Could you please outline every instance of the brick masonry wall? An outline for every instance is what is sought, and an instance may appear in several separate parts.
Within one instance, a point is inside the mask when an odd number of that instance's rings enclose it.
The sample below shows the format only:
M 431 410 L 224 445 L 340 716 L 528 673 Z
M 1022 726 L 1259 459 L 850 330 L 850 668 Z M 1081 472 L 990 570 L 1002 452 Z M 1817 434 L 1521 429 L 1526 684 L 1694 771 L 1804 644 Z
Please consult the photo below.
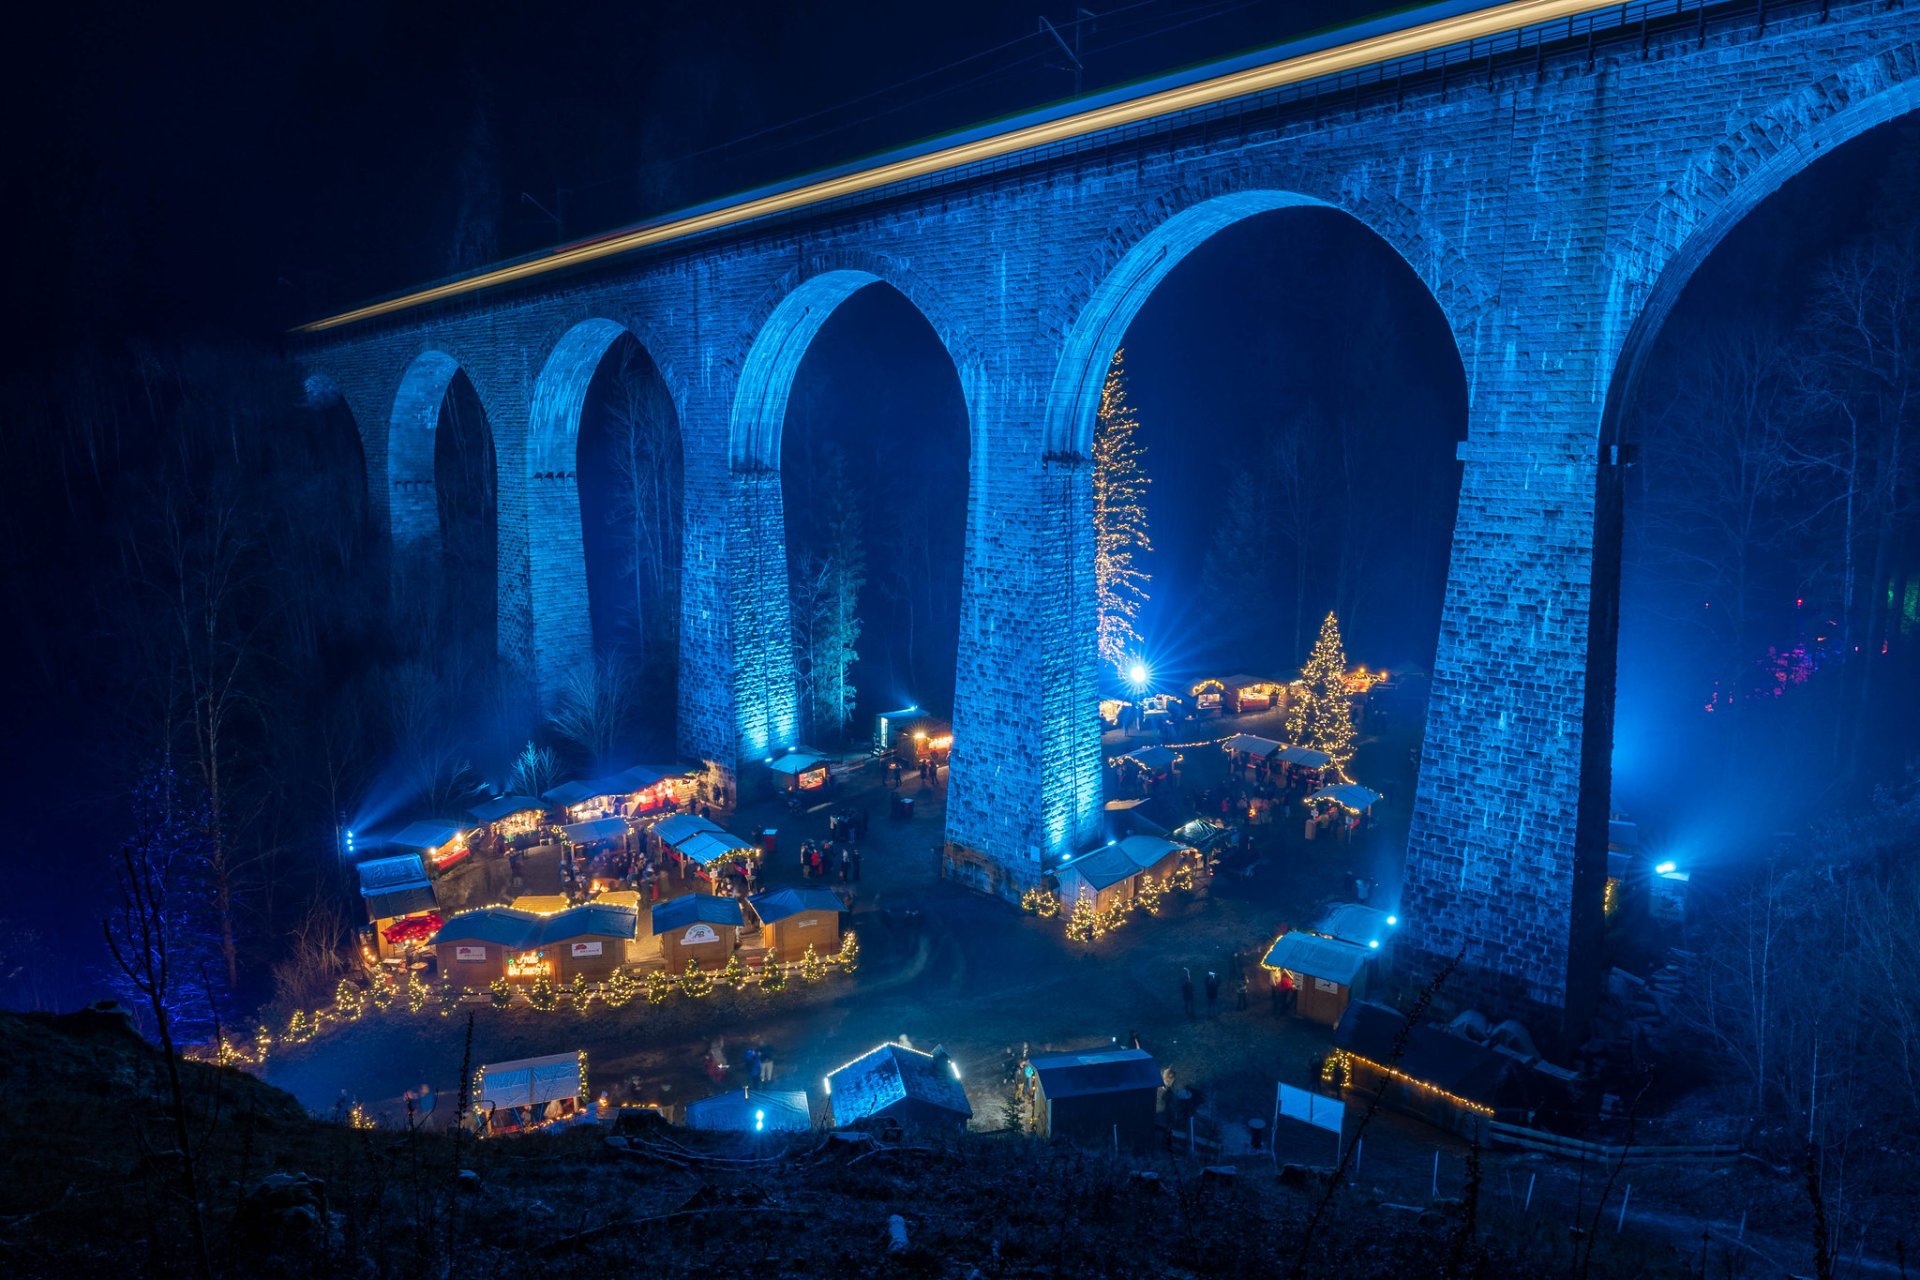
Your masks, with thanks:
M 404 375 L 416 360 L 466 371 L 488 413 L 500 469 L 500 655 L 542 691 L 589 647 L 577 555 L 578 487 L 531 460 L 565 458 L 574 426 L 534 412 L 556 398 L 537 384 L 556 351 L 582 322 L 608 320 L 635 334 L 662 370 L 681 416 L 688 486 L 680 730 L 682 751 L 735 769 L 794 732 L 778 472 L 768 467 L 763 432 L 783 390 L 742 375 L 784 300 L 833 273 L 856 271 L 896 288 L 924 313 L 956 362 L 971 419 L 970 489 L 948 840 L 1002 868 L 1012 889 L 1094 835 L 1099 817 L 1088 490 L 1082 413 L 1061 396 L 1126 318 L 1102 284 L 1191 246 L 1183 213 L 1265 209 L 1277 236 L 1300 201 L 1347 210 L 1403 255 L 1432 290 L 1459 344 L 1471 404 L 1462 487 L 1410 844 L 1404 915 L 1417 964 L 1464 959 L 1448 993 L 1576 1024 L 1595 986 L 1610 738 L 1618 537 L 1604 452 L 1644 348 L 1688 275 L 1730 224 L 1820 153 L 1916 105 L 1920 7 L 1845 1 L 1713 17 L 1703 42 L 1690 31 L 1603 50 L 1590 65 L 1581 51 L 1408 91 L 1402 101 L 1214 124 L 1203 141 L 1152 139 L 797 223 L 748 227 L 509 295 L 487 295 L 322 336 L 303 346 L 309 366 L 338 385 L 362 430 L 372 503 L 399 554 L 430 555 L 435 537 L 429 418 Z

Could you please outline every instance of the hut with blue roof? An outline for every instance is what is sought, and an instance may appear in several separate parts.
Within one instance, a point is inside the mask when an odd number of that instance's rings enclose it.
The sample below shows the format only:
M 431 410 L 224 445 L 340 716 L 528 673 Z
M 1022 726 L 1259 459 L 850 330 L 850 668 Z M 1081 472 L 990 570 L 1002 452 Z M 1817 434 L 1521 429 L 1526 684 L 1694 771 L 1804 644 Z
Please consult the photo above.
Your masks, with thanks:
M 830 1073 L 824 1080 L 831 1123 L 835 1128 L 892 1121 L 909 1128 L 934 1129 L 963 1129 L 972 1116 L 971 1107 L 961 1083 L 959 1069 L 944 1051 L 929 1054 L 889 1041 Z

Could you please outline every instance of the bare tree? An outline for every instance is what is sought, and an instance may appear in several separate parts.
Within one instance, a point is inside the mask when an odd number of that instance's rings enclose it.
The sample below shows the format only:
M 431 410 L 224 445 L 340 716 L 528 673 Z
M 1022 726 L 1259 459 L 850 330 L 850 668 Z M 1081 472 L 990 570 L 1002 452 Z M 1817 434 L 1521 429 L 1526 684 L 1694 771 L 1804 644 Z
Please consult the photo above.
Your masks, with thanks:
M 516 756 L 509 768 L 507 787 L 514 794 L 540 798 L 560 781 L 559 763 L 551 749 L 529 741 Z
M 1746 691 L 1742 686 L 1756 662 L 1756 618 L 1765 596 L 1781 594 L 1777 573 L 1765 572 L 1805 520 L 1791 513 L 1787 500 L 1803 480 L 1793 441 L 1804 434 L 1802 400 L 1795 392 L 1786 337 L 1764 321 L 1747 321 L 1692 337 L 1679 355 L 1645 435 L 1645 473 L 1649 478 L 1643 529 L 1649 571 L 1667 582 L 1670 597 L 1690 603 L 1675 621 L 1699 629 L 1710 653 L 1727 712 L 1736 711 Z
M 615 657 L 601 657 L 575 667 L 565 679 L 550 717 L 553 729 L 562 738 L 576 746 L 587 757 L 591 768 L 603 767 L 610 758 L 631 713 L 635 696 L 634 683 L 625 663 Z
M 103 921 L 103 933 L 114 963 L 145 1007 L 153 1026 L 167 1076 L 182 1195 L 186 1206 L 196 1272 L 204 1277 L 212 1274 L 199 1186 L 197 1146 L 193 1138 L 173 1027 L 181 977 L 178 965 L 180 920 L 173 914 L 169 888 L 178 864 L 199 857 L 206 816 L 189 812 L 181 801 L 171 769 L 161 769 L 144 780 L 136 796 L 134 833 L 120 848 L 116 871 L 120 899 L 116 914 Z

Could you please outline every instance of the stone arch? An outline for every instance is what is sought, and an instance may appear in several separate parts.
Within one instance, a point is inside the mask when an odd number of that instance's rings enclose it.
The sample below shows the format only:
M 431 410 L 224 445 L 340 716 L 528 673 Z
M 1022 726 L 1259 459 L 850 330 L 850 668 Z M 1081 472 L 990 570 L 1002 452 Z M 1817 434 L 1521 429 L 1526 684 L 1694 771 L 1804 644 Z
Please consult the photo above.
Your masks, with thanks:
M 956 372 L 968 414 L 969 445 L 973 405 L 965 393 L 969 370 L 979 369 L 925 284 L 892 262 L 858 254 L 841 253 L 816 257 L 778 282 L 754 310 L 750 341 L 738 374 L 729 425 L 730 503 L 726 549 L 737 753 L 741 760 L 756 759 L 797 742 L 802 720 L 793 651 L 781 449 L 788 404 L 803 358 L 831 315 L 857 291 L 882 283 L 901 296 L 925 320 Z M 973 502 L 970 465 L 968 510 Z
M 1620 442 L 1622 414 L 1639 379 L 1647 352 L 1692 275 L 1734 226 L 1771 194 L 1822 156 L 1871 129 L 1920 108 L 1920 42 L 1910 42 L 1864 59 L 1799 89 L 1692 159 L 1682 176 L 1642 211 L 1609 253 L 1610 289 L 1615 305 L 1608 307 L 1610 372 L 1604 385 L 1603 444 Z
M 577 467 L 580 431 L 589 389 L 606 356 L 623 335 L 640 345 L 666 384 L 685 456 L 684 397 L 650 346 L 627 324 L 597 316 L 573 323 L 556 342 L 535 381 L 530 406 L 525 463 L 531 649 L 535 687 L 542 706 L 550 706 L 568 672 L 594 656 L 588 593 L 582 506 Z
M 403 374 L 393 402 L 388 425 L 387 469 L 389 536 L 396 562 L 411 557 L 430 557 L 438 553 L 441 541 L 435 483 L 435 434 L 443 401 L 460 366 L 453 356 L 431 348 L 415 356 Z
M 963 332 L 950 322 L 936 294 L 916 276 L 890 260 L 866 254 L 844 252 L 813 257 L 805 269 L 789 273 L 768 292 L 754 310 L 747 331 L 751 335 L 737 383 L 730 428 L 729 461 L 735 471 L 778 470 L 784 417 L 795 375 L 814 338 L 838 307 L 856 292 L 874 284 L 885 284 L 906 299 L 932 328 L 965 383 L 967 370 L 980 367 Z
M 1336 200 L 1280 187 L 1251 187 L 1212 192 L 1174 191 L 1102 247 L 1100 264 L 1085 276 L 1093 282 L 1077 296 L 1079 311 L 1064 327 L 1061 353 L 1047 403 L 1043 447 L 1047 457 L 1090 457 L 1093 428 L 1108 362 L 1150 294 L 1194 250 L 1221 230 L 1259 214 L 1292 208 L 1331 208 L 1354 218 L 1405 260 L 1427 287 L 1448 322 L 1458 349 L 1467 343 L 1489 298 L 1463 259 L 1439 246 L 1424 230 L 1417 216 L 1400 204 L 1360 188 Z

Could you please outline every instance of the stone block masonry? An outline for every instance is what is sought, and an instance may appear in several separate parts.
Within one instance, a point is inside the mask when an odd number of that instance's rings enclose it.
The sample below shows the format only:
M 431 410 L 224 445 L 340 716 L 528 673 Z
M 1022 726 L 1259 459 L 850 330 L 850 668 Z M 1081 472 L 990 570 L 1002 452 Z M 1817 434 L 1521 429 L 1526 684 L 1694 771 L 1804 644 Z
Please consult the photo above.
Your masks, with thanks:
M 1920 6 L 1839 0 L 1709 8 L 1704 19 L 1586 48 L 1584 40 L 1356 101 L 1346 95 L 1183 122 L 835 209 L 775 218 L 302 340 L 301 358 L 342 393 L 362 432 L 371 500 L 397 563 L 432 563 L 439 547 L 431 441 L 445 381 L 464 371 L 486 411 L 499 467 L 499 654 L 544 697 L 590 649 L 573 460 L 579 408 L 569 397 L 614 337 L 630 332 L 660 368 L 679 413 L 686 463 L 680 726 L 682 752 L 736 773 L 797 735 L 777 440 L 792 371 L 830 309 L 859 287 L 894 287 L 924 314 L 954 360 L 970 414 L 970 482 L 947 844 L 954 872 L 996 892 L 1015 893 L 1096 835 L 1101 799 L 1095 693 L 1087 390 L 1147 293 L 1185 254 L 1223 226 L 1257 216 L 1283 238 L 1298 207 L 1339 209 L 1368 227 L 1425 280 L 1456 337 L 1470 401 L 1464 468 L 1401 909 L 1416 967 L 1459 961 L 1445 998 L 1530 1013 L 1539 1032 L 1575 1034 L 1596 988 L 1620 534 L 1610 458 L 1641 356 L 1688 276 L 1734 222 L 1815 157 L 1920 102 Z

